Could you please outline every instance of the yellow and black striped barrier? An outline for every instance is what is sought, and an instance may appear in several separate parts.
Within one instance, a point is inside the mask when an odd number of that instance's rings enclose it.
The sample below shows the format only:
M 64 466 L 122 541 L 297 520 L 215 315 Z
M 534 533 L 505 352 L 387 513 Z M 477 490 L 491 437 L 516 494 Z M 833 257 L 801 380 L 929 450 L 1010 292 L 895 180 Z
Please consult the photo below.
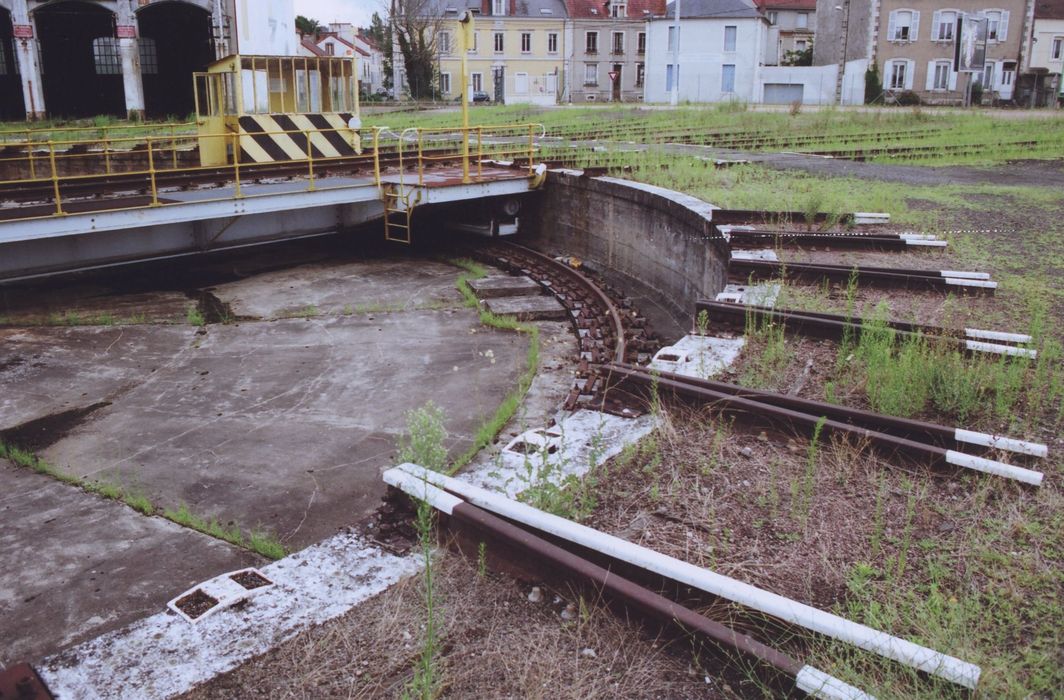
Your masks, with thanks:
M 353 115 L 348 113 L 304 114 L 286 114 L 265 114 L 240 116 L 239 121 L 240 163 L 264 163 L 323 158 L 334 158 L 361 154 L 360 136 L 348 125 Z

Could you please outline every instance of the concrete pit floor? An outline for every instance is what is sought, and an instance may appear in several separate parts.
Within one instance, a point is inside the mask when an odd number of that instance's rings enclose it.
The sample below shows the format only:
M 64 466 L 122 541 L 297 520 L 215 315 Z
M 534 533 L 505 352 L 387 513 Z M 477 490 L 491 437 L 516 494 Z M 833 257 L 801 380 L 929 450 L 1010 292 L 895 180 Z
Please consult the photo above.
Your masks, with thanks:
M 277 255 L 259 254 L 260 268 L 241 261 L 239 274 L 208 288 L 210 305 L 235 321 L 197 326 L 189 321 L 173 289 L 44 293 L 47 309 L 21 303 L 0 329 L 0 433 L 7 443 L 19 442 L 63 472 L 147 495 L 158 508 L 186 507 L 201 518 L 274 534 L 288 549 L 299 549 L 356 522 L 375 510 L 385 489 L 379 474 L 392 465 L 407 413 L 431 400 L 444 409 L 452 454 L 468 447 L 479 424 L 493 413 L 524 371 L 528 338 L 483 327 L 454 288 L 460 269 L 442 262 L 412 258 L 347 259 L 307 262 L 277 269 Z M 0 464 L 0 665 L 33 660 L 161 609 L 169 599 L 210 576 L 262 560 L 245 551 L 9 463 Z M 71 305 L 79 322 L 129 308 L 128 295 L 136 294 L 139 324 L 89 325 L 33 325 Z

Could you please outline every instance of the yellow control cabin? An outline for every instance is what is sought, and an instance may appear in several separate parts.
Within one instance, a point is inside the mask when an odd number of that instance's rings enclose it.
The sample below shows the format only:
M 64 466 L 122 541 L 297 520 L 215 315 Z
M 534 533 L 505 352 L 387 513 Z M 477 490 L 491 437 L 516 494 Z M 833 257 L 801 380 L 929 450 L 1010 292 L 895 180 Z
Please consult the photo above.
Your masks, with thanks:
M 351 156 L 361 153 L 357 71 L 354 57 L 250 56 L 233 55 L 208 65 L 208 71 L 194 75 L 200 157 L 202 166 L 231 165 L 237 150 L 240 163 L 261 163 Z

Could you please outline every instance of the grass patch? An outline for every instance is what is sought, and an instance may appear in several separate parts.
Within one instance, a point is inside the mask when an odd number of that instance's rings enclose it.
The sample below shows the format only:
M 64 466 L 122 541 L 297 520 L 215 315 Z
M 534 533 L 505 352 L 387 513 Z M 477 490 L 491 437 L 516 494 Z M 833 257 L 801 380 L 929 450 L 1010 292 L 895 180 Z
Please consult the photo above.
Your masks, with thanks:
M 18 466 L 26 468 L 79 488 L 84 491 L 104 498 L 122 503 L 146 516 L 160 516 L 180 525 L 257 553 L 267 558 L 275 560 L 285 556 L 286 550 L 277 538 L 267 533 L 253 531 L 245 535 L 237 525 L 224 526 L 213 519 L 209 521 L 194 514 L 183 503 L 178 509 L 161 509 L 145 494 L 111 482 L 92 481 L 67 473 L 31 452 L 0 441 L 0 459 L 7 459 Z
M 481 306 L 467 281 L 484 277 L 487 273 L 486 268 L 472 260 L 455 258 L 451 263 L 465 270 L 458 278 L 456 286 L 464 301 L 465 306 L 477 309 L 480 322 L 488 327 L 528 334 L 530 343 L 526 358 L 526 369 L 519 378 L 517 387 L 507 395 L 493 415 L 478 427 L 472 445 L 451 464 L 448 472 L 453 474 L 471 461 L 479 451 L 490 444 L 516 412 L 538 369 L 540 348 L 539 329 L 535 325 L 522 323 L 511 317 L 495 315 Z

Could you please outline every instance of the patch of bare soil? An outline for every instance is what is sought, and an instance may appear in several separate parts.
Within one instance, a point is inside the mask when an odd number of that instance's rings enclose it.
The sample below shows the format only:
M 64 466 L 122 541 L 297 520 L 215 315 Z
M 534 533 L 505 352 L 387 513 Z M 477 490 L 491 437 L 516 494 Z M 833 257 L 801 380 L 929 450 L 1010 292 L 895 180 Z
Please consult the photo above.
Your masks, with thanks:
M 437 666 L 443 698 L 622 698 L 735 697 L 726 687 L 692 666 L 686 656 L 595 605 L 568 621 L 561 616 L 570 602 L 544 589 L 541 602 L 529 602 L 531 586 L 478 570 L 476 562 L 444 550 L 436 561 L 436 595 L 441 624 L 441 654 Z M 426 617 L 422 576 L 412 577 L 337 619 L 311 629 L 262 656 L 182 696 L 183 700 L 226 698 L 392 698 L 400 696 L 420 655 Z

